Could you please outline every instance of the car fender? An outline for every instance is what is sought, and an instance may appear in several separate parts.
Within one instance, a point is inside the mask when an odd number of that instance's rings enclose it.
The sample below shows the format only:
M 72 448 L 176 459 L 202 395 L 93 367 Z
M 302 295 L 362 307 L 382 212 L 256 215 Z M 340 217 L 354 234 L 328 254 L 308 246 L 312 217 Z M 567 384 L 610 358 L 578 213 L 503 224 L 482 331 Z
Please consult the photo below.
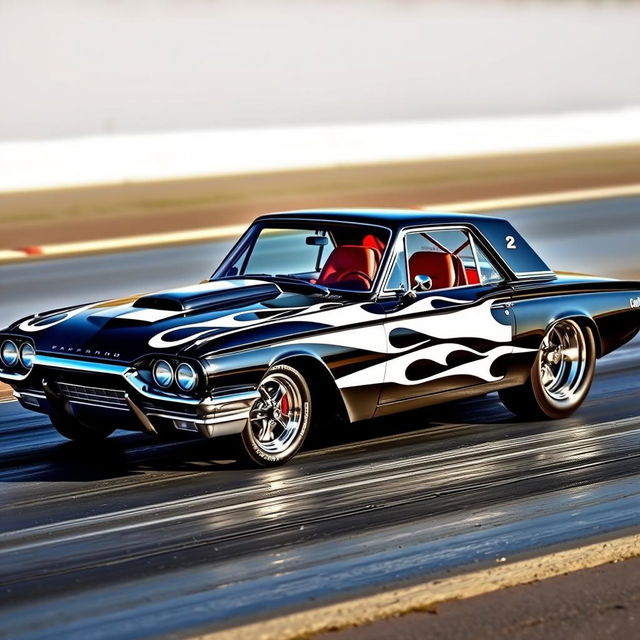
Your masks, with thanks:
M 575 321 L 582 327 L 589 327 L 593 332 L 596 348 L 597 357 L 600 358 L 602 354 L 602 341 L 599 328 L 597 324 L 590 314 L 583 310 L 575 310 L 567 309 L 559 313 L 553 320 L 549 322 L 546 328 L 546 332 L 547 332 L 560 321 L 570 319 Z

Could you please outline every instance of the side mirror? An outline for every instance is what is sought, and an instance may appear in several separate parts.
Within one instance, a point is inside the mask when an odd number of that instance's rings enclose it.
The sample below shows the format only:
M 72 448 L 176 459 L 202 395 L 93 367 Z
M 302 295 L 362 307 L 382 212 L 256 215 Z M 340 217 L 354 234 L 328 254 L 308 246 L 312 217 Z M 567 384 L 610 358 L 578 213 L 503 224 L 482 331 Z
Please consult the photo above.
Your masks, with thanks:
M 433 285 L 432 280 L 429 276 L 425 275 L 416 275 L 414 279 L 414 284 L 413 291 L 427 291 L 431 290 Z
M 414 285 L 412 288 L 400 295 L 400 299 L 405 301 L 414 300 L 416 297 L 416 292 L 422 292 L 431 290 L 433 285 L 432 280 L 429 276 L 425 275 L 416 275 L 414 279 Z

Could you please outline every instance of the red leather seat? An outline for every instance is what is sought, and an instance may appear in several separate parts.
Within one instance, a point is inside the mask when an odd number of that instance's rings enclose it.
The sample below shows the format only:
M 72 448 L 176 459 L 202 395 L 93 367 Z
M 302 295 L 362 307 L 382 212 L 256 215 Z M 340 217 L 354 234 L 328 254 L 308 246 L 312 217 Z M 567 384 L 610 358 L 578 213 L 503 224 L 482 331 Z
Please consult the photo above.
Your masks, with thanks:
M 318 284 L 340 288 L 340 284 L 346 285 L 342 288 L 365 290 L 370 288 L 375 274 L 378 262 L 376 252 L 373 248 L 356 245 L 343 245 L 335 248 L 329 256 L 317 281 Z
M 465 270 L 468 284 L 480 284 L 480 280 L 478 270 L 474 268 L 466 268 Z
M 454 262 L 454 266 L 456 277 L 454 286 L 464 286 L 469 284 L 467 274 L 462 259 L 458 255 L 452 254 L 452 257 Z
M 362 244 L 363 246 L 372 248 L 376 253 L 377 259 L 379 263 L 380 260 L 385 247 L 385 243 L 380 239 L 376 236 L 372 234 L 367 234 L 363 239 Z
M 432 281 L 432 289 L 439 289 L 450 288 L 456 286 L 456 268 L 454 257 L 450 254 L 442 252 L 431 251 L 415 252 L 409 259 L 409 264 L 410 282 L 413 283 L 416 275 L 425 275 L 430 277 Z

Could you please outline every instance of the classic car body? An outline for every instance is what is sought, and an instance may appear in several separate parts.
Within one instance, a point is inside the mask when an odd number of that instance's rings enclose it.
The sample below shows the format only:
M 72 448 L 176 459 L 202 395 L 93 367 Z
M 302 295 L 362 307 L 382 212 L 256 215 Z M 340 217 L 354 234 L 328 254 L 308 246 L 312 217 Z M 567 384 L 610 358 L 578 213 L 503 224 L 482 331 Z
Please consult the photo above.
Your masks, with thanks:
M 318 414 L 330 409 L 354 421 L 503 389 L 505 402 L 512 410 L 531 409 L 541 389 L 548 391 L 546 417 L 561 417 L 576 409 L 588 391 L 595 357 L 603 357 L 636 336 L 640 328 L 640 283 L 554 273 L 509 222 L 496 217 L 407 211 L 361 210 L 355 211 L 300 211 L 262 216 L 253 223 L 208 281 L 195 286 L 51 311 L 18 321 L 0 333 L 0 379 L 10 384 L 23 407 L 50 415 L 55 423 L 74 421 L 74 436 L 91 427 L 143 429 L 153 433 L 167 428 L 198 432 L 207 437 L 251 432 L 253 410 L 266 440 L 277 441 L 273 428 L 285 430 L 289 405 L 300 414 L 306 402 Z M 291 448 L 281 445 L 253 460 L 273 465 L 290 458 L 302 442 Z M 523 396 L 509 395 L 508 389 L 521 389 L 539 377 L 541 384 Z

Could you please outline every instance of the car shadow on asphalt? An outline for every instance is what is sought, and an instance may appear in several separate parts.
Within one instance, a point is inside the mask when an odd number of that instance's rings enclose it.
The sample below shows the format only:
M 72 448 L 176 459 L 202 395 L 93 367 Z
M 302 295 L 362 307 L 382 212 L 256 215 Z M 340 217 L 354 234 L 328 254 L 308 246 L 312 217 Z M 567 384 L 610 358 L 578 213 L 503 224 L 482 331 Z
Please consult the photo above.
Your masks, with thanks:
M 36 448 L 13 464 L 3 464 L 0 470 L 0 482 L 94 482 L 130 476 L 143 476 L 150 473 L 204 473 L 219 472 L 233 476 L 236 472 L 258 474 L 262 471 L 238 459 L 236 444 L 231 438 L 204 440 L 195 435 L 179 432 L 172 438 L 159 439 L 145 434 L 116 432 L 116 435 L 97 445 L 90 446 L 69 442 L 47 445 L 40 451 Z M 437 445 L 437 450 L 453 446 L 453 432 L 478 441 L 492 441 L 505 435 L 505 430 L 520 430 L 524 426 L 498 402 L 496 395 L 445 404 L 354 424 L 324 424 L 289 465 L 307 465 L 309 457 L 328 456 L 343 449 L 353 449 L 354 445 L 380 450 L 388 446 L 391 457 L 394 444 L 389 438 L 412 438 L 422 449 Z

